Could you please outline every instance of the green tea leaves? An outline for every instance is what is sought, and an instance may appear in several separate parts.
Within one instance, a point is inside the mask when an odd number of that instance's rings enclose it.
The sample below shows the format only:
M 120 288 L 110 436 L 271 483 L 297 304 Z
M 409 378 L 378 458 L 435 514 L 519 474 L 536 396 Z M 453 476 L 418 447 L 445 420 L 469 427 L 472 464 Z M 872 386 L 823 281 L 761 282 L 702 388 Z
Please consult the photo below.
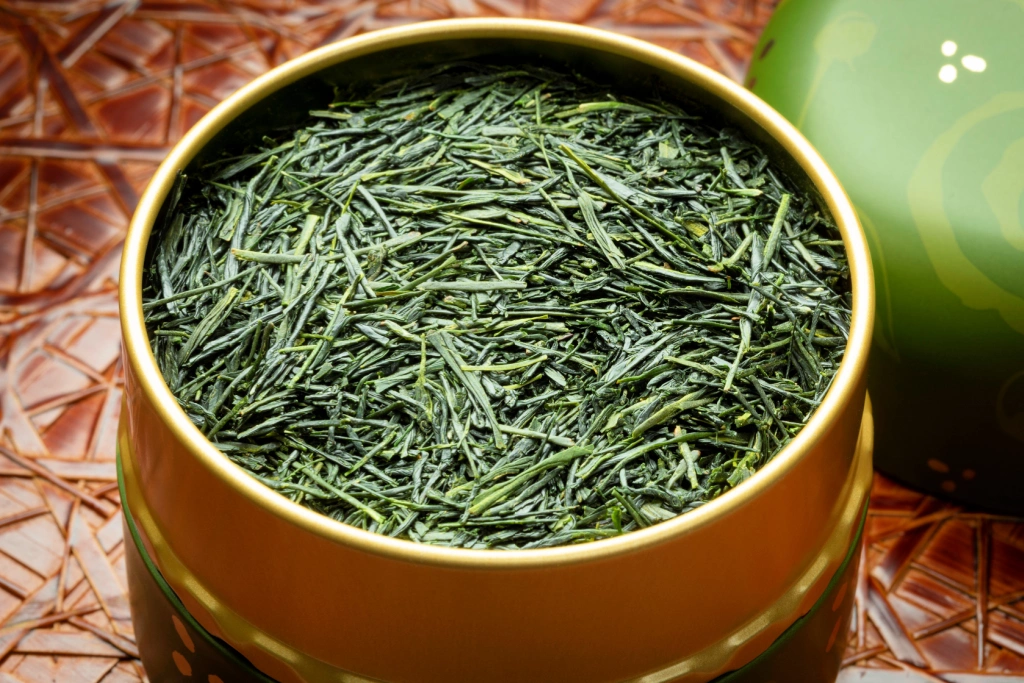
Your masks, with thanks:
M 459 63 L 388 81 L 374 90 L 340 91 L 300 124 L 189 170 L 175 186 L 163 224 L 155 228 L 143 282 L 144 310 L 155 359 L 184 412 L 225 455 L 282 496 L 346 524 L 411 541 L 471 548 L 535 548 L 591 541 L 646 527 L 698 507 L 750 477 L 792 439 L 822 400 L 843 355 L 849 323 L 848 274 L 841 240 L 832 223 L 756 146 L 712 119 L 700 119 L 653 95 L 639 99 L 549 67 Z

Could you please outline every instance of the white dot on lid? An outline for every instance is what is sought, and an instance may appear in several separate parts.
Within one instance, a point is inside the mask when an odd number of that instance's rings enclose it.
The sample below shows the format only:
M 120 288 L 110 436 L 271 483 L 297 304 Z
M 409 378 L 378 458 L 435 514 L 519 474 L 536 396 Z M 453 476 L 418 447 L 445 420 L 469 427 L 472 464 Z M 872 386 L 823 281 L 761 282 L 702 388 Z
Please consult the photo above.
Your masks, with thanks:
M 957 69 L 953 64 L 946 64 L 939 70 L 939 79 L 945 83 L 951 83 L 956 79 L 958 74 Z
M 987 67 L 987 63 L 984 58 L 974 55 L 967 55 L 962 58 L 961 62 L 964 67 L 970 71 L 978 73 L 983 72 Z
M 942 54 L 947 57 L 953 56 L 956 52 L 958 47 L 956 43 L 952 40 L 948 40 L 943 42 L 941 48 Z

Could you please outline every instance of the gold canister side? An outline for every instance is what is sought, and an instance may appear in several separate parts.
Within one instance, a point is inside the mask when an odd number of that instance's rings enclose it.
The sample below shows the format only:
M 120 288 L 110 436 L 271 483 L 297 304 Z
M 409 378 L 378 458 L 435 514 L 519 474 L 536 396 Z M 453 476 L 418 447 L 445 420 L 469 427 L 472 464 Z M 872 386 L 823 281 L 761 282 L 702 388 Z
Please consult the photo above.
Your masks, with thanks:
M 847 554 L 862 521 L 872 481 L 873 418 L 869 401 L 866 406 L 856 450 L 856 460 L 830 520 L 831 532 L 824 545 L 790 587 L 771 604 L 720 640 L 656 670 L 632 679 L 627 683 L 705 683 L 726 672 L 741 668 L 770 646 L 790 626 L 811 608 Z M 205 587 L 174 553 L 167 543 L 140 493 L 132 445 L 123 429 L 119 437 L 119 451 L 123 470 L 126 501 L 139 527 L 140 537 L 149 556 L 158 560 L 166 579 L 182 599 L 190 613 L 208 630 L 241 651 L 262 670 L 283 681 L 338 681 L 342 683 L 380 683 L 309 655 L 301 649 L 265 633 L 241 616 Z

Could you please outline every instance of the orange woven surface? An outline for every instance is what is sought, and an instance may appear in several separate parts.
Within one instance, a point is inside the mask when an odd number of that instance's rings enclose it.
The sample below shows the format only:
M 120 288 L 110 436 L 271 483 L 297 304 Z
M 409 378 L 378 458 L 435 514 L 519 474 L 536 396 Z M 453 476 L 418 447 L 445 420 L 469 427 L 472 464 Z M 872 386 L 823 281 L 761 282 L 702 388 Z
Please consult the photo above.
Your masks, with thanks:
M 115 283 L 121 240 L 140 193 L 166 150 L 216 102 L 267 69 L 324 43 L 397 23 L 453 16 L 531 16 L 586 23 L 650 40 L 713 66 L 738 81 L 773 0 L 254 0 L 233 2 L 213 0 L 0 0 L 0 683 L 63 681 L 115 683 L 142 680 L 124 588 L 123 542 L 114 463 L 114 435 L 122 394 Z M 1024 523 L 954 507 L 877 477 L 866 533 L 868 540 L 842 682 L 877 683 L 932 682 L 961 683 L 1024 682 Z

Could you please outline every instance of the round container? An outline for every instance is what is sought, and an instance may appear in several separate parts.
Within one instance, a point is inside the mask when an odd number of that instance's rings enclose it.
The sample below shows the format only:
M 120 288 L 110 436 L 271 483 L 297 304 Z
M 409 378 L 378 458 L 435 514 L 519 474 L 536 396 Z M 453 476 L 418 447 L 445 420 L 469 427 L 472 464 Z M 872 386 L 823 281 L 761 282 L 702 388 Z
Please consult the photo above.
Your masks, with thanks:
M 202 629 L 229 644 L 267 675 L 281 681 L 382 681 L 386 683 L 675 681 L 706 682 L 755 662 L 777 641 L 782 643 L 833 587 L 827 626 L 812 629 L 826 647 L 785 671 L 813 670 L 815 674 L 775 680 L 831 681 L 839 667 L 836 637 L 849 621 L 849 591 L 843 578 L 849 570 L 871 479 L 871 424 L 865 386 L 866 357 L 873 319 L 872 279 L 867 247 L 853 210 L 831 171 L 799 133 L 771 108 L 730 80 L 684 57 L 638 40 L 577 26 L 534 20 L 447 20 L 382 31 L 332 44 L 279 67 L 236 93 L 200 121 L 162 163 L 140 203 L 125 242 L 120 291 L 127 394 L 119 438 L 125 505 L 137 528 L 139 547 L 180 603 Z M 795 439 L 754 477 L 702 508 L 649 528 L 591 544 L 527 551 L 471 550 L 426 546 L 360 531 L 308 510 L 271 491 L 228 460 L 190 422 L 164 383 L 148 343 L 141 307 L 141 279 L 147 241 L 178 171 L 221 149 L 260 135 L 266 126 L 298 119 L 337 82 L 373 82 L 435 63 L 485 56 L 549 62 L 577 69 L 626 92 L 660 92 L 741 131 L 761 145 L 783 171 L 833 215 L 847 246 L 853 289 L 853 317 L 845 359 L 819 409 Z M 133 605 L 145 578 L 134 562 Z M 140 639 L 146 639 L 146 619 L 139 620 Z
M 1020 483 L 1024 475 L 1024 292 L 1024 131 L 1024 5 L 1014 0 L 786 0 L 774 14 L 755 51 L 748 82 L 752 90 L 793 121 L 824 156 L 850 194 L 869 239 L 877 275 L 879 317 L 874 336 L 869 387 L 878 409 L 876 462 L 880 471 L 933 494 L 1014 514 L 1024 514 Z

